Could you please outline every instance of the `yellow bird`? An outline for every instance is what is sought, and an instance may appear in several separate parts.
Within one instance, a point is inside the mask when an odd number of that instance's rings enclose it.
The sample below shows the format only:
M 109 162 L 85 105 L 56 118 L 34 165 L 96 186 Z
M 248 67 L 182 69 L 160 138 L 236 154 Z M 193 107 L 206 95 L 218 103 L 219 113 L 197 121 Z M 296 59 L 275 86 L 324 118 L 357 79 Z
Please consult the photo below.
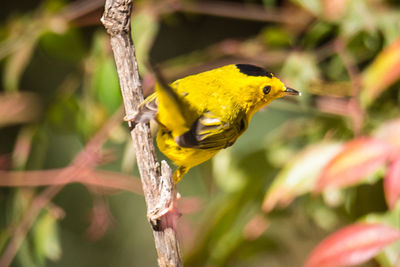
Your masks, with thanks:
M 174 162 L 178 167 L 173 176 L 175 185 L 189 169 L 211 158 L 219 151 L 232 145 L 247 128 L 253 114 L 274 100 L 287 95 L 301 95 L 298 91 L 287 87 L 276 77 L 271 73 L 257 66 L 245 64 L 232 64 L 179 79 L 169 85 L 163 83 L 162 81 L 155 86 L 155 92 L 147 98 L 140 106 L 137 114 L 132 117 L 126 119 L 135 123 L 146 122 L 155 118 L 159 125 L 157 137 L 157 144 L 161 152 Z

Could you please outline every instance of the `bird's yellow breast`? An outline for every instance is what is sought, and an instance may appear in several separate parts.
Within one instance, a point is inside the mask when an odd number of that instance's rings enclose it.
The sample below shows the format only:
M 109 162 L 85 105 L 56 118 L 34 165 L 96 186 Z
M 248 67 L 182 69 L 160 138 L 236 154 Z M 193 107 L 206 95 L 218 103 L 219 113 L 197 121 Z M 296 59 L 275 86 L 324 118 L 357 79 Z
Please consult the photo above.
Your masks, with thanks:
M 177 166 L 184 166 L 189 169 L 213 157 L 219 150 L 206 149 L 188 148 L 180 147 L 175 141 L 171 134 L 166 132 L 160 127 L 157 134 L 157 145 L 161 152 L 174 162 Z

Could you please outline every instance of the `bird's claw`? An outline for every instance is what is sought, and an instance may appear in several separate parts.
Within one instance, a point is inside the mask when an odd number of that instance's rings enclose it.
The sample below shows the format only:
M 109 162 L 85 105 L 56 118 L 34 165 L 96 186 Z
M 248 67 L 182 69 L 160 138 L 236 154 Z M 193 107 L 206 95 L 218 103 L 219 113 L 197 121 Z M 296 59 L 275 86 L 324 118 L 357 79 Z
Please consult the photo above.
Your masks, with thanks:
M 129 113 L 124 116 L 123 120 L 127 122 L 131 122 L 134 121 L 138 113 L 136 112 L 132 112 L 134 113 Z
M 153 210 L 149 212 L 147 216 L 150 223 L 155 231 L 162 231 L 162 230 L 167 228 L 171 228 L 175 229 L 177 222 L 178 218 L 182 215 L 181 214 L 178 210 L 176 203 L 176 201 L 180 198 L 180 194 L 178 192 L 176 196 L 176 197 L 170 204 L 167 208 L 163 207 L 157 207 Z

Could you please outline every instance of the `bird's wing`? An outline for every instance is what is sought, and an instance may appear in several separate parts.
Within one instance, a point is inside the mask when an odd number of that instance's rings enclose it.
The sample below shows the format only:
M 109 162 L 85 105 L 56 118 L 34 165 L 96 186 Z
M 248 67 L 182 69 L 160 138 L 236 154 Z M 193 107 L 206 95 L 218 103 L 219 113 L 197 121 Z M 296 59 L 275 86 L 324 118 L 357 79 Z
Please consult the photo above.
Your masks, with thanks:
M 206 112 L 193 124 L 190 130 L 179 136 L 175 140 L 178 145 L 182 147 L 204 149 L 222 149 L 231 146 L 247 127 L 247 121 L 244 115 L 239 117 L 234 123 L 222 122 L 219 117 L 216 116 L 210 112 Z
M 172 86 L 165 84 L 156 84 L 156 91 L 159 105 L 158 106 L 158 112 L 157 116 L 158 122 L 164 125 L 168 129 L 180 134 L 186 132 L 190 127 L 190 115 L 188 115 L 193 113 L 193 111 L 189 110 L 190 105 L 181 97 L 177 94 Z
M 184 109 L 184 105 L 183 100 L 179 98 L 176 92 L 172 89 L 170 85 L 166 85 L 156 84 L 155 92 L 146 98 L 140 105 L 137 112 L 132 119 L 135 123 L 145 123 L 155 118 L 157 113 L 161 120 L 162 121 L 170 121 L 172 117 L 174 122 L 179 125 L 184 125 L 186 120 L 185 114 L 187 114 Z M 164 114 L 159 114 L 160 108 Z M 167 118 L 163 118 L 164 115 Z
M 173 84 L 169 85 L 165 80 L 159 69 L 155 66 L 151 66 L 157 79 L 157 83 L 155 86 L 155 93 L 146 98 L 143 103 L 139 106 L 137 114 L 135 114 L 132 120 L 137 123 L 140 122 L 147 122 L 156 117 L 157 122 L 167 128 L 179 132 L 177 133 L 182 133 L 188 130 L 190 125 L 190 118 L 188 114 L 191 112 L 189 107 L 190 105 L 183 100 L 176 91 Z
M 190 118 L 189 114 L 193 112 L 190 108 L 190 105 L 183 98 L 178 92 L 176 85 L 167 83 L 162 74 L 157 66 L 153 66 L 153 71 L 157 79 L 157 83 L 155 87 L 155 92 L 156 90 L 159 105 L 158 106 L 158 110 L 157 119 L 159 123 L 165 126 L 165 127 L 178 133 L 182 133 L 188 130 L 190 125 Z

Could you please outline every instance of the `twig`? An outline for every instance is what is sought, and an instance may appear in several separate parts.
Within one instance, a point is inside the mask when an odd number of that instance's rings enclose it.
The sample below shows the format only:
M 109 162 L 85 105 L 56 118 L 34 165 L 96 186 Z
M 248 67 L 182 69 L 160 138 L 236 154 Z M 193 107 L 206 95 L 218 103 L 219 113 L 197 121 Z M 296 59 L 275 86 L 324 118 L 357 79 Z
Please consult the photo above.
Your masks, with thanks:
M 137 178 L 117 172 L 102 170 L 96 170 L 89 168 L 86 170 L 80 170 L 80 172 L 73 176 L 60 175 L 68 169 L 77 168 L 74 166 L 67 166 L 69 167 L 59 169 L 45 170 L 19 171 L 0 171 L 0 187 L 31 187 L 57 185 L 65 185 L 71 183 L 81 183 L 88 186 L 103 187 L 111 189 L 128 191 L 142 195 L 142 189 L 139 180 Z M 55 179 L 59 177 L 62 179 Z
M 186 1 L 178 0 L 176 1 L 168 1 L 162 2 L 164 6 L 158 5 L 159 13 L 169 13 L 175 9 L 177 11 L 181 11 L 189 13 L 209 15 L 213 16 L 240 19 L 253 21 L 270 22 L 283 23 L 301 29 L 311 21 L 312 17 L 301 9 L 291 10 L 287 8 L 275 9 L 270 8 L 266 9 L 264 6 L 255 4 L 243 4 L 226 1 Z
M 158 258 L 158 262 L 159 266 L 182 266 L 180 251 L 175 228 L 175 224 L 177 220 L 178 214 L 173 212 L 163 212 L 173 208 L 175 193 L 173 182 L 171 176 L 171 170 L 165 162 L 162 162 L 162 170 L 160 170 L 160 165 L 157 161 L 148 124 L 138 124 L 133 128 L 131 126 L 131 134 L 134 146 L 136 150 L 138 166 L 140 172 L 144 195 L 148 210 L 148 217 L 153 227 L 153 232 Z M 110 40 L 115 60 L 126 113 L 129 114 L 134 114 L 140 104 L 143 100 L 143 95 L 133 43 L 131 37 L 130 21 L 132 5 L 132 0 L 107 0 L 105 4 L 105 10 L 101 20 L 110 36 Z
M 346 46 L 345 40 L 337 39 L 334 45 L 334 49 L 336 50 L 346 69 L 350 78 L 352 85 L 352 97 L 349 102 L 348 111 L 352 118 L 353 126 L 353 131 L 356 137 L 362 134 L 362 128 L 364 120 L 364 111 L 360 103 L 361 83 L 361 77 L 360 72 L 354 59 L 351 54 L 347 51 Z
M 61 16 L 65 18 L 68 21 L 72 21 L 84 16 L 101 8 L 104 4 L 105 0 L 79 0 L 81 1 L 76 1 L 69 4 L 65 7 L 61 13 Z
M 0 266 L 9 267 L 11 263 L 29 230 L 32 226 L 36 218 L 39 214 L 41 210 L 45 207 L 54 196 L 59 193 L 63 186 L 57 186 L 51 186 L 47 188 L 38 196 L 34 199 L 30 207 L 25 214 L 23 219 L 14 232 L 12 238 L 0 259 Z
M 37 216 L 39 215 L 40 211 L 48 205 L 53 197 L 58 194 L 65 185 L 53 185 L 48 187 L 35 197 L 20 223 L 17 226 L 10 241 L 0 259 L 0 266 L 5 267 L 10 265 L 30 228 L 31 228 Z M 91 140 L 86 146 L 84 150 L 79 153 L 71 164 L 72 168 L 66 168 L 57 176 L 53 178 L 56 180 L 64 180 L 66 177 L 77 176 L 80 172 L 96 165 L 95 156 L 108 138 L 110 132 L 114 127 L 120 123 L 121 117 L 121 110 L 118 110 L 107 122 L 102 128 Z

